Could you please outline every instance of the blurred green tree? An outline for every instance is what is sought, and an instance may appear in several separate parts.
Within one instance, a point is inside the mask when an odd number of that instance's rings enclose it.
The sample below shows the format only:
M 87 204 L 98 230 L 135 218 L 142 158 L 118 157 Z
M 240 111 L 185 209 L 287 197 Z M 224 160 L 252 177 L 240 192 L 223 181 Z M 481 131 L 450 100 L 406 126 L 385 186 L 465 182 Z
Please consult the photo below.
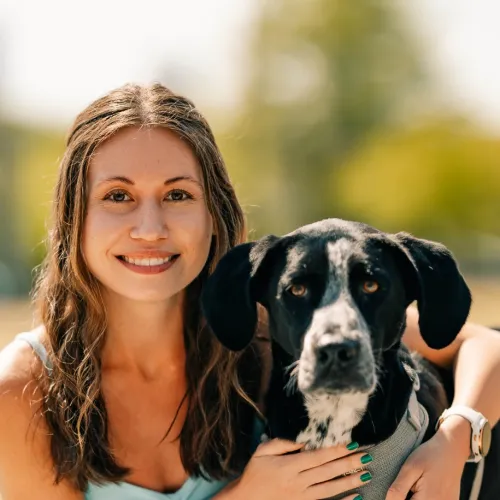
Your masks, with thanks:
M 53 130 L 0 122 L 0 290 L 0 296 L 24 295 L 30 290 L 32 282 L 32 268 L 40 263 L 45 253 L 44 241 L 58 160 L 62 153 L 64 144 L 62 134 Z
M 478 254 L 484 251 L 485 236 L 490 235 L 490 245 L 494 245 L 498 254 L 498 244 L 492 236 L 500 236 L 500 140 L 461 120 L 445 117 L 390 131 L 385 129 L 369 138 L 365 147 L 344 164 L 340 170 L 332 171 L 327 183 L 347 217 L 360 219 L 388 231 L 406 230 L 425 237 L 442 241 L 452 246 L 456 254 L 464 260 L 486 258 Z M 497 254 L 495 267 L 500 271 L 500 260 Z
M 12 129 L 4 124 L 0 123 L 0 297 L 18 292 L 23 288 L 22 283 L 19 283 L 18 277 L 22 270 L 22 262 L 18 257 L 15 235 L 16 230 L 14 221 L 11 215 L 14 211 L 15 203 L 15 199 L 12 188 L 14 174 L 13 163 L 15 158 L 16 140 L 17 135 Z
M 363 146 L 368 136 L 380 128 L 397 122 L 411 110 L 417 96 L 427 89 L 427 78 L 401 12 L 395 8 L 395 2 L 375 0 L 359 0 L 352 2 L 337 0 L 283 0 L 271 2 L 262 1 L 249 66 L 249 82 L 242 111 L 232 128 L 220 138 L 222 148 L 239 189 L 240 195 L 247 206 L 256 204 L 259 209 L 249 208 L 250 225 L 257 233 L 286 231 L 301 224 L 325 217 L 343 215 L 343 205 L 334 195 L 330 181 L 341 164 Z

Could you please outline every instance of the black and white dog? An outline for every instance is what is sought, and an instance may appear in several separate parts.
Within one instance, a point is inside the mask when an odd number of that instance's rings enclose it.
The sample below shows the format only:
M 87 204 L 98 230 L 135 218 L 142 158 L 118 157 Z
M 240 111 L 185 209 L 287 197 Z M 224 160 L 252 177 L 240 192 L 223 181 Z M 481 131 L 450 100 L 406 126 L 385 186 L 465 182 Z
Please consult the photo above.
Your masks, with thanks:
M 454 340 L 467 319 L 471 304 L 471 295 L 453 257 L 444 246 L 402 233 L 388 235 L 364 224 L 336 219 L 328 219 L 301 228 L 283 237 L 269 236 L 255 242 L 239 245 L 224 256 L 204 287 L 202 298 L 203 311 L 209 325 L 222 344 L 235 351 L 244 349 L 253 339 L 257 321 L 257 302 L 268 310 L 270 336 L 272 344 L 273 367 L 266 405 L 270 436 L 305 442 L 308 449 L 354 441 L 365 447 L 388 440 L 406 414 L 415 381 L 411 373 L 414 369 L 420 380 L 419 401 L 428 413 L 429 423 L 424 440 L 432 435 L 438 417 L 449 404 L 449 399 L 437 370 L 408 352 L 400 342 L 406 321 L 406 309 L 413 301 L 417 301 L 420 331 L 425 342 L 433 349 L 445 348 Z M 492 482 L 499 483 L 487 460 L 481 500 L 500 499 L 500 486 L 492 487 Z M 475 464 L 468 464 L 463 483 L 464 499 L 471 485 Z

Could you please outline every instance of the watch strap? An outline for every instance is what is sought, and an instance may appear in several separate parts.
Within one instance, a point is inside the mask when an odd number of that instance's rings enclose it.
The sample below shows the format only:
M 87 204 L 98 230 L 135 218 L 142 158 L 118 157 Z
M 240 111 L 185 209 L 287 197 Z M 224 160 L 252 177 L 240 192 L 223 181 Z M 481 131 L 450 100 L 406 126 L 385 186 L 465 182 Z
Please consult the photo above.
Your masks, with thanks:
M 471 453 L 467 462 L 478 462 L 483 458 L 480 449 L 481 432 L 487 420 L 482 414 L 469 407 L 461 405 L 453 405 L 453 406 L 444 411 L 437 423 L 437 428 L 447 417 L 454 415 L 460 416 L 468 420 L 471 426 Z

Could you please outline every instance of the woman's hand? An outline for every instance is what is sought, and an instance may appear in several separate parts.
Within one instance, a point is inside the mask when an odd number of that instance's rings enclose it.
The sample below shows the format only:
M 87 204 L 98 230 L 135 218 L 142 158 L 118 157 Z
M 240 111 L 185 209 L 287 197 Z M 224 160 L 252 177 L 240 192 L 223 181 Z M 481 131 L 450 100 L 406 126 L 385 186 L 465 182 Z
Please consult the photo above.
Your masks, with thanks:
M 280 497 L 289 500 L 313 500 L 329 498 L 366 484 L 372 477 L 366 470 L 357 472 L 347 476 L 341 476 L 347 472 L 364 467 L 361 457 L 365 462 L 370 461 L 371 457 L 366 458 L 367 453 L 353 453 L 343 446 L 332 447 L 286 455 L 288 453 L 300 450 L 303 445 L 288 441 L 275 439 L 260 445 L 252 457 L 240 479 L 235 484 L 227 498 L 241 499 L 256 498 L 263 500 L 275 500 Z M 345 500 L 353 500 L 360 495 L 354 494 L 345 496 Z
M 406 500 L 408 493 L 413 492 L 412 500 L 459 500 L 461 476 L 470 451 L 470 424 L 462 418 L 457 416 L 450 416 L 442 424 L 437 432 L 430 440 L 419 447 L 410 455 L 388 493 L 386 500 Z

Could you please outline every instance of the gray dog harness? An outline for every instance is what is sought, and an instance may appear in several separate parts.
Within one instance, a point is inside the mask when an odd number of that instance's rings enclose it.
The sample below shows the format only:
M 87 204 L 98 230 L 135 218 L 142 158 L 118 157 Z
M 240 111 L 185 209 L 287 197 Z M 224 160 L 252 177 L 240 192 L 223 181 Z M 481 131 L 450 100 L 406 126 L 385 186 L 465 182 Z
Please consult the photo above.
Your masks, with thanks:
M 372 446 L 363 447 L 362 451 L 369 452 L 373 459 L 368 468 L 372 474 L 374 479 L 366 485 L 349 493 L 361 493 L 363 500 L 385 500 L 389 488 L 396 478 L 401 468 L 410 454 L 421 444 L 429 424 L 429 418 L 426 409 L 418 402 L 416 393 L 420 388 L 420 381 L 417 373 L 410 365 L 403 363 L 404 368 L 413 383 L 413 388 L 406 412 L 395 431 L 387 440 Z M 474 482 L 468 500 L 478 500 L 481 487 L 485 460 L 481 460 L 476 470 Z M 346 494 L 334 496 L 332 500 L 340 500 Z
M 418 401 L 414 387 L 411 394 L 407 410 L 395 431 L 388 439 L 375 445 L 361 448 L 374 458 L 368 468 L 373 476 L 373 480 L 366 485 L 349 493 L 358 493 L 362 495 L 363 500 L 385 500 L 389 488 L 396 478 L 402 466 L 410 454 L 421 444 L 429 423 L 428 413 Z M 339 500 L 345 497 L 345 494 L 335 496 L 332 500 Z M 418 377 L 413 385 L 418 385 Z

